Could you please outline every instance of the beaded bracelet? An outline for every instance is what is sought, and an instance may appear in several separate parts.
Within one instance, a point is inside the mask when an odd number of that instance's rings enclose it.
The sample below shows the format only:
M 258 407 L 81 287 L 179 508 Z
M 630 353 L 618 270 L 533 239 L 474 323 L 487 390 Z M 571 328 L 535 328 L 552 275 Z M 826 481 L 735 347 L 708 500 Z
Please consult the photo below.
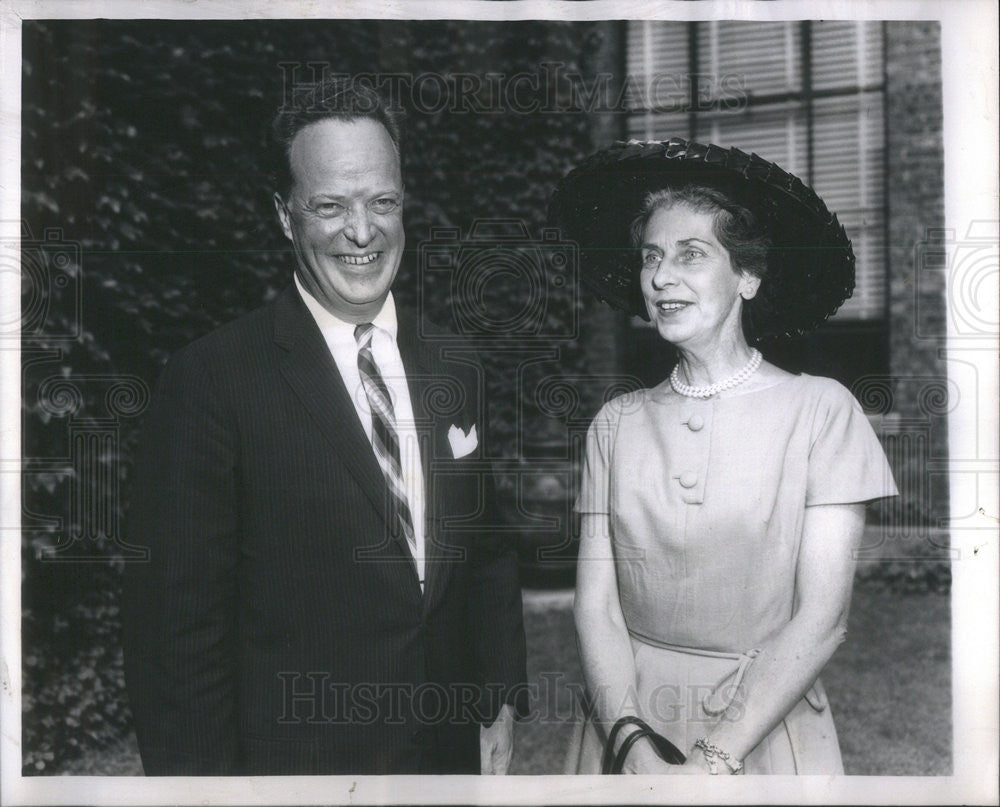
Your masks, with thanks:
M 739 774 L 743 769 L 743 762 L 733 758 L 732 755 L 711 743 L 706 739 L 702 738 L 695 741 L 695 747 L 701 749 L 709 766 L 710 773 L 715 776 L 719 773 L 716 759 L 722 759 L 732 775 Z

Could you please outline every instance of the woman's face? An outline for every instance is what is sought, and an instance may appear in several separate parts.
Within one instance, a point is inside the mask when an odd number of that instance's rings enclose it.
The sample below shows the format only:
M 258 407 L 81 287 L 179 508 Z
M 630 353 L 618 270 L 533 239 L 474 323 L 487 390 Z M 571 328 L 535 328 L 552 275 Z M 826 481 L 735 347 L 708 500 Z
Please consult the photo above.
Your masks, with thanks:
M 698 211 L 682 203 L 654 211 L 644 229 L 641 247 L 641 266 L 640 282 L 648 313 L 662 338 L 675 345 L 688 348 L 709 347 L 734 338 L 742 340 L 740 317 L 742 291 L 753 297 L 759 281 L 751 276 L 734 272 L 728 251 L 719 242 L 713 232 L 714 214 Z

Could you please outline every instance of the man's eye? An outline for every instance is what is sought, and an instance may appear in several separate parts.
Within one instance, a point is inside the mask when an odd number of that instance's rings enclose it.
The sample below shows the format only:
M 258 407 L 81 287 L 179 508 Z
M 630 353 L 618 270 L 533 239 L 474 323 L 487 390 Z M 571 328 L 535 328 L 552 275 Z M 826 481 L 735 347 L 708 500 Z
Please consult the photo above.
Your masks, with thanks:
M 331 202 L 323 202 L 315 205 L 314 208 L 315 212 L 319 215 L 328 217 L 338 215 L 342 212 L 343 208 L 341 205 Z
M 382 214 L 389 213 L 397 209 L 399 205 L 399 203 L 397 199 L 389 197 L 384 197 L 374 200 L 371 204 L 371 208 L 374 212 Z

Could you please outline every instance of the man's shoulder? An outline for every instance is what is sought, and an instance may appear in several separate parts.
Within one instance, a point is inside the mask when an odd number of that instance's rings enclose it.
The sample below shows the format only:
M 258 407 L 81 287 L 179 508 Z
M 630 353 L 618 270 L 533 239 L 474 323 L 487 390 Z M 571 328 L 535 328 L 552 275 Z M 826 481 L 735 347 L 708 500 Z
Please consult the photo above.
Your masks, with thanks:
M 277 297 L 253 310 L 221 325 L 182 348 L 171 357 L 170 364 L 197 365 L 204 363 L 219 364 L 232 364 L 240 361 L 240 357 L 259 352 L 262 347 L 273 340 L 273 311 Z
M 444 324 L 442 320 L 438 315 L 424 311 L 410 305 L 397 303 L 397 318 L 401 334 L 407 333 L 426 345 L 433 345 L 448 346 L 465 350 L 479 351 L 481 347 L 478 340 L 474 340 Z
M 432 361 L 449 366 L 454 364 L 478 366 L 482 364 L 481 347 L 463 335 L 441 324 L 440 320 L 432 317 L 411 307 L 400 305 L 397 309 L 397 318 L 399 325 L 399 340 L 413 339 L 425 357 L 432 357 Z
M 401 334 L 410 334 L 421 340 L 446 339 L 453 338 L 454 334 L 420 308 L 396 300 L 396 316 L 399 328 Z

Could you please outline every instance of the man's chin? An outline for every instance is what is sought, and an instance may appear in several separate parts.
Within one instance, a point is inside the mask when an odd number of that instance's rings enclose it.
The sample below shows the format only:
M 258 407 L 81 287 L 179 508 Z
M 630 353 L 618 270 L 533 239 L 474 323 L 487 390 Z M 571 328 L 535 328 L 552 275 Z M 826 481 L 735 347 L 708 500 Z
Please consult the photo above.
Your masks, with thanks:
M 350 289 L 339 295 L 338 304 L 348 309 L 361 311 L 369 309 L 379 310 L 384 303 L 389 293 L 389 286 L 380 286 L 375 289 Z

